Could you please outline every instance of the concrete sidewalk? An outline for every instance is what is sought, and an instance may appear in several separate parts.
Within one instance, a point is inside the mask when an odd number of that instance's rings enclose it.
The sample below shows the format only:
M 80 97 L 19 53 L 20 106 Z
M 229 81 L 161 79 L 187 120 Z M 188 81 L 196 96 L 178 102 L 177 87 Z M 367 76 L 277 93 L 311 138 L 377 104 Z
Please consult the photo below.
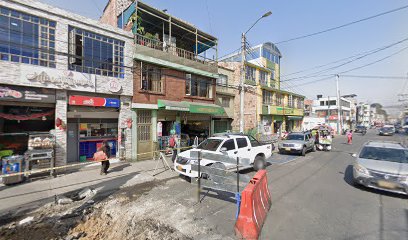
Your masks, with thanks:
M 111 164 L 110 168 L 107 175 L 100 175 L 100 164 L 96 164 L 78 169 L 74 172 L 61 174 L 54 178 L 47 178 L 19 184 L 8 186 L 0 183 L 0 216 L 12 211 L 17 211 L 29 208 L 35 208 L 42 205 L 46 202 L 54 201 L 55 196 L 61 195 L 88 187 L 98 190 L 98 194 L 107 194 L 121 188 L 155 180 L 163 180 L 178 176 L 178 174 L 171 170 L 165 169 L 161 161 L 149 160 L 135 163 L 122 162 Z M 158 167 L 156 171 L 154 170 L 158 162 Z M 172 168 L 171 161 L 168 162 Z

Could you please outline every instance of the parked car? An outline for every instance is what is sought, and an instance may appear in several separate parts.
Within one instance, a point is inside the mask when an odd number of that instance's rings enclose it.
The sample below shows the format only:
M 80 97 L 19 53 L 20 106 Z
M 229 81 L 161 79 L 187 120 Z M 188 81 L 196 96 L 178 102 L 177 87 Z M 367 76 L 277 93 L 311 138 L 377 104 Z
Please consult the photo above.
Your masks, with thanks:
M 382 136 L 392 136 L 394 134 L 395 130 L 393 128 L 389 127 L 383 127 L 379 129 L 379 135 Z
M 238 157 L 249 159 L 250 163 L 255 170 L 263 169 L 266 165 L 266 161 L 272 154 L 273 144 L 260 144 L 254 137 L 241 134 L 226 134 L 222 135 L 211 137 L 202 142 L 196 149 L 201 149 L 203 157 L 199 164 L 203 166 L 208 166 L 217 162 L 221 162 L 217 158 L 227 157 L 234 158 Z M 191 158 L 190 154 L 192 150 L 188 150 L 179 154 L 174 164 L 175 171 L 183 175 L 194 178 L 198 177 L 198 172 L 191 169 L 191 164 L 197 163 L 197 160 Z M 226 168 L 229 168 L 235 166 L 234 164 L 223 163 Z
M 354 183 L 363 185 L 367 187 L 384 190 L 396 193 L 400 193 L 408 195 L 408 150 L 401 144 L 394 142 L 387 142 L 373 141 L 365 144 L 362 148 L 358 155 L 354 155 L 356 158 L 353 168 L 353 179 Z
M 310 132 L 295 132 L 288 134 L 287 138 L 278 145 L 279 153 L 296 153 L 305 156 L 307 151 L 316 151 L 315 140 L 312 136 Z

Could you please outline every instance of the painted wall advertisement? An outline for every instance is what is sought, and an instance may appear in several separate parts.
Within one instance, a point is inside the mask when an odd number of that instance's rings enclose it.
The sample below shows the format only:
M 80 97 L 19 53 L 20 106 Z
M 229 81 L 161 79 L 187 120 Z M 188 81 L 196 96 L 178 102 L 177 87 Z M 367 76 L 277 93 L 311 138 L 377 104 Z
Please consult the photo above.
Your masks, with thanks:
M 22 65 L 20 75 L 20 82 L 14 83 L 20 85 L 29 85 L 39 87 L 51 88 L 56 89 L 63 89 L 81 91 L 95 92 L 95 75 L 94 75 L 66 70 L 65 71 L 49 68 L 44 68 L 36 66 Z

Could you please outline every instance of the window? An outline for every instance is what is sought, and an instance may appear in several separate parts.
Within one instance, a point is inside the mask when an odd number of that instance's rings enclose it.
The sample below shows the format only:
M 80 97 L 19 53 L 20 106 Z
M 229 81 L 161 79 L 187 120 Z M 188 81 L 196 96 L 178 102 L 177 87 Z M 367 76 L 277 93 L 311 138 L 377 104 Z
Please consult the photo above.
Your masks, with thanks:
M 272 92 L 271 92 L 264 90 L 263 91 L 263 104 L 267 104 L 269 105 L 273 104 L 273 97 Z
M 235 148 L 235 144 L 233 139 L 228 139 L 230 140 L 225 141 L 223 145 L 222 144 L 222 148 L 226 148 L 227 150 L 228 151 L 237 149 Z
M 294 96 L 290 95 L 288 97 L 288 105 L 289 107 L 293 107 L 294 105 L 293 97 Z
M 55 30 L 56 22 L 17 11 L 2 7 L 0 9 L 0 59 L 3 60 L 55 68 L 56 67 L 55 58 Z
M 211 98 L 213 97 L 213 87 L 212 80 L 207 78 L 196 75 L 191 74 L 187 74 L 186 77 L 186 95 L 196 96 L 200 97 Z
M 252 67 L 248 66 L 246 66 L 246 76 L 245 74 L 246 80 L 250 80 L 251 81 L 256 82 L 256 69 Z
M 201 143 L 197 148 L 197 149 L 201 149 L 211 151 L 216 151 L 216 150 L 221 143 L 223 141 L 219 139 L 207 139 Z
M 267 85 L 267 77 L 268 73 L 264 71 L 259 71 L 259 80 L 261 85 Z
M 272 53 L 268 50 L 264 48 L 262 50 L 262 57 L 263 57 L 274 63 L 279 64 L 280 60 L 279 61 L 279 56 L 273 53 Z
M 114 77 L 124 78 L 124 42 L 118 40 L 69 26 L 69 69 L 75 71 L 99 75 Z
M 217 80 L 217 85 L 223 86 L 227 86 L 228 82 L 228 77 L 227 75 L 219 74 L 219 78 Z
M 280 104 L 281 106 L 283 102 L 283 98 L 282 94 L 276 94 L 276 105 L 280 106 Z
M 324 106 L 324 101 L 320 101 L 320 106 Z
M 154 92 L 162 93 L 163 89 L 163 84 L 162 77 L 161 68 L 153 65 L 140 63 L 142 67 L 141 80 L 141 89 L 144 90 Z
M 275 80 L 275 70 L 271 70 L 270 78 L 271 80 Z
M 239 148 L 243 148 L 248 146 L 248 144 L 246 138 L 238 138 L 236 139 L 238 147 Z
M 252 147 L 256 147 L 262 145 L 252 136 L 248 136 L 249 139 Z
M 221 99 L 220 97 L 221 106 L 224 107 L 230 107 L 230 98 L 228 97 L 222 97 Z
M 301 98 L 297 98 L 297 108 L 299 109 L 303 109 L 304 107 L 304 100 Z

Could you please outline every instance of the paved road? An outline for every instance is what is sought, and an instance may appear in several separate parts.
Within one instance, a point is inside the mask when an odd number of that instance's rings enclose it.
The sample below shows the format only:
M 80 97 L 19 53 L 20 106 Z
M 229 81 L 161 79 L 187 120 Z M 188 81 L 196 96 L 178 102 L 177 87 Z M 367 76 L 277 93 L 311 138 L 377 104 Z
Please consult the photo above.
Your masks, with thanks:
M 273 204 L 263 228 L 261 239 L 385 239 L 408 239 L 408 198 L 400 195 L 362 188 L 357 188 L 351 185 L 353 159 L 350 154 L 357 152 L 365 141 L 377 139 L 400 140 L 401 136 L 387 137 L 381 137 L 376 135 L 373 129 L 366 135 L 355 134 L 352 145 L 343 144 L 346 139 L 342 136 L 334 139 L 334 148 L 332 152 L 316 152 L 282 165 L 273 165 L 267 168 Z

